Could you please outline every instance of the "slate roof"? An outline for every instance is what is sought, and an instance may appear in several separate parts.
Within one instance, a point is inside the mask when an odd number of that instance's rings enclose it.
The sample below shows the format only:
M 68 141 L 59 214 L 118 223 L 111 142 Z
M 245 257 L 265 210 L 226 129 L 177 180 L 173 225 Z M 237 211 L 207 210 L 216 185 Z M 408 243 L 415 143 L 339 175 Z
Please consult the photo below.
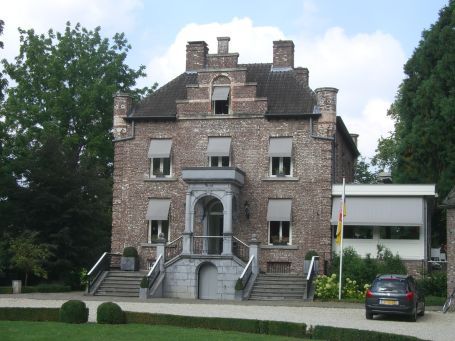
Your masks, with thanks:
M 316 104 L 316 98 L 314 92 L 296 79 L 292 70 L 286 71 L 272 70 L 272 64 L 239 64 L 238 68 L 247 68 L 246 82 L 257 82 L 257 97 L 266 97 L 268 100 L 268 110 L 266 114 L 269 118 L 277 117 L 310 116 L 319 116 L 313 113 L 313 109 Z M 186 85 L 197 84 L 197 73 L 183 73 L 159 89 L 135 106 L 129 115 L 129 119 L 175 119 L 176 115 L 176 100 L 186 100 Z

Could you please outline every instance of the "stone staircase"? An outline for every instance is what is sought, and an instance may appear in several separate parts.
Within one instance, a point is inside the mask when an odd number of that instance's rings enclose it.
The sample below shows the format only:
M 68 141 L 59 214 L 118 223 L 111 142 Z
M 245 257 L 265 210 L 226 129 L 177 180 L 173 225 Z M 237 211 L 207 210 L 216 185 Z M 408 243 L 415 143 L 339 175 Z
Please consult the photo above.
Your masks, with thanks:
M 94 294 L 96 296 L 105 296 L 128 297 L 139 297 L 139 288 L 142 277 L 148 274 L 144 271 L 125 271 L 115 270 L 113 271 L 109 271 L 106 276 L 103 280 L 100 285 L 96 290 Z
M 275 300 L 300 300 L 304 299 L 304 295 L 307 285 L 306 280 L 303 275 L 279 274 L 259 274 L 255 282 L 249 299 L 252 300 L 266 300 L 270 301 Z

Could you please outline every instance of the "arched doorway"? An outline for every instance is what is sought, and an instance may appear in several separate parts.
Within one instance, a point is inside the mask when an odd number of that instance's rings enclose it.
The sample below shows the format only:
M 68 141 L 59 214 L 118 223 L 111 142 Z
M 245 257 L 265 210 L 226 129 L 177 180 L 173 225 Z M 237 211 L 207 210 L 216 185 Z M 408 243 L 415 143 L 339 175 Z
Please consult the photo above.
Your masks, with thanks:
M 223 235 L 224 217 L 223 206 L 220 200 L 214 199 L 207 204 L 207 216 L 206 235 L 209 237 L 207 241 L 207 248 L 208 254 L 221 254 L 222 252 L 223 241 L 222 237 Z
M 218 299 L 217 289 L 218 283 L 217 278 L 218 272 L 216 266 L 211 263 L 205 263 L 200 266 L 198 274 L 198 299 Z

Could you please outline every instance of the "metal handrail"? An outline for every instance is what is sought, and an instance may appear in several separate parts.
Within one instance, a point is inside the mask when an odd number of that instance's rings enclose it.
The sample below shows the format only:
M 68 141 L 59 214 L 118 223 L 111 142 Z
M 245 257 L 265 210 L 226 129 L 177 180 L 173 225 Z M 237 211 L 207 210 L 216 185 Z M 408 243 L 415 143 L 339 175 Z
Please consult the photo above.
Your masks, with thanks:
M 93 273 L 100 263 L 101 263 L 108 253 L 109 252 L 104 252 L 102 255 L 95 264 L 90 270 L 87 274 L 87 276 L 89 276 Z
M 167 243 L 168 246 L 174 243 L 183 238 L 182 234 L 181 236 Z
M 149 290 L 153 285 L 155 281 L 158 277 L 160 273 L 161 269 L 161 263 L 163 256 L 161 253 L 159 256 L 152 267 L 149 271 L 147 275 L 148 287 Z
M 233 239 L 245 246 L 249 248 L 249 245 L 244 242 L 241 240 L 234 236 L 233 235 Z
M 252 266 L 255 257 L 256 256 L 252 255 L 245 268 L 239 278 L 242 282 L 243 283 L 243 287 L 246 287 L 247 284 L 249 279 L 250 279 L 252 272 L 253 268 L 252 270 L 253 264 Z
M 180 236 L 167 244 L 165 250 L 165 259 L 164 259 L 166 262 L 174 258 L 179 255 L 182 251 L 182 248 L 183 236 Z
M 319 259 L 319 256 L 312 256 L 312 257 L 309 269 L 307 276 L 307 280 L 308 282 L 311 278 L 314 271 L 314 264 L 316 259 Z

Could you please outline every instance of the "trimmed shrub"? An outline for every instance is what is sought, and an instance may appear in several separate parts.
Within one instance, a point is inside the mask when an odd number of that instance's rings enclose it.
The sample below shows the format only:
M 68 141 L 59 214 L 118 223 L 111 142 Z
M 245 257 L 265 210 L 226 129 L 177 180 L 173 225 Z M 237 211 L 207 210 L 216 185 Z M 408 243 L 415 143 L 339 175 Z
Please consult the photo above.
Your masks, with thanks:
M 135 247 L 125 247 L 123 251 L 123 257 L 131 257 L 138 258 L 138 253 Z
M 125 312 L 127 323 L 134 323 L 160 325 L 170 325 L 179 327 L 213 329 L 217 330 L 232 331 L 261 334 L 268 334 L 288 336 L 296 336 L 301 337 L 306 335 L 306 325 L 302 323 L 294 323 L 274 321 L 251 320 L 247 319 L 224 318 L 206 317 L 183 316 L 162 314 L 155 314 L 132 312 Z
M 42 293 L 48 293 L 63 292 L 67 292 L 71 291 L 71 287 L 67 285 L 55 284 L 40 284 L 36 286 L 32 286 L 22 287 L 22 293 L 37 293 L 35 292 Z
M 235 285 L 235 290 L 240 291 L 238 290 L 242 290 L 244 289 L 244 285 L 242 279 L 240 278 L 238 278 Z
M 140 288 L 148 288 L 148 280 L 147 276 L 144 276 L 141 281 L 140 284 Z
M 59 308 L 27 308 L 5 307 L 0 307 L 0 320 L 19 321 L 59 321 Z
M 311 250 L 307 252 L 304 259 L 306 260 L 310 260 L 311 261 L 313 256 L 318 256 L 318 253 L 316 251 L 312 250 Z
M 102 324 L 121 324 L 125 323 L 125 314 L 119 305 L 115 303 L 111 302 L 105 302 L 98 306 L 97 311 L 97 323 Z
M 13 290 L 12 292 L 12 287 L 0 287 L 0 294 L 12 294 Z
M 86 323 L 88 320 L 88 315 L 89 311 L 84 302 L 77 300 L 71 300 L 66 302 L 62 305 L 60 309 L 59 316 L 60 322 L 73 323 Z
M 316 339 L 332 341 L 355 341 L 359 340 L 380 341 L 399 341 L 422 340 L 415 337 L 403 335 L 399 335 L 387 333 L 383 333 L 374 331 L 366 330 L 362 330 L 346 328 L 341 328 L 325 326 L 318 326 L 313 327 L 312 334 L 312 338 Z

